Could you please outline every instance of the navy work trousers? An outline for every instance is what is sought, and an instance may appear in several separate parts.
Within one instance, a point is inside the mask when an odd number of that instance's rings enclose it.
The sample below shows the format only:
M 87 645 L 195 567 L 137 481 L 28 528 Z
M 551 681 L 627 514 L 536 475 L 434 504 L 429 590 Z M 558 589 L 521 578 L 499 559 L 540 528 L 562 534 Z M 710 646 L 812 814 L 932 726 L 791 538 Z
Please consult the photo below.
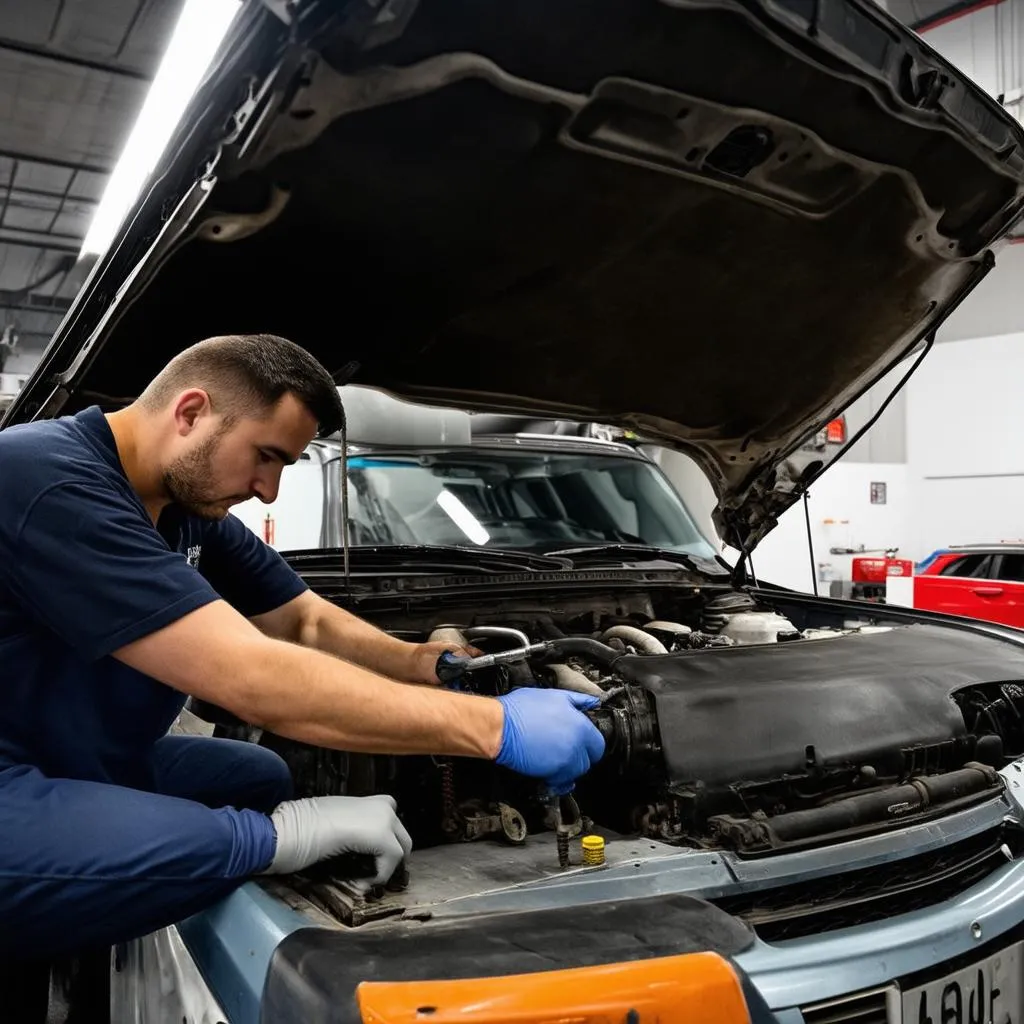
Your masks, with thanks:
M 157 741 L 144 773 L 152 792 L 84 781 L 47 778 L 35 768 L 20 766 L 0 770 L 0 955 L 24 960 L 48 958 L 91 947 L 108 946 L 157 930 L 212 905 L 268 864 L 256 850 L 266 850 L 267 821 L 258 818 L 292 795 L 292 783 L 286 764 L 276 754 L 257 745 L 222 739 L 174 735 Z

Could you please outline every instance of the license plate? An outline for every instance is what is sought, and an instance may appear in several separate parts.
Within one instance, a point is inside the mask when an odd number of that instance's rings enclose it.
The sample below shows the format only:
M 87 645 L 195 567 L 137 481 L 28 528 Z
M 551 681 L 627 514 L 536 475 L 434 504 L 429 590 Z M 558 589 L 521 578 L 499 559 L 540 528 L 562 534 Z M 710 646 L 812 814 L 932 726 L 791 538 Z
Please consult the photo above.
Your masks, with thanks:
M 1017 943 L 968 967 L 922 986 L 902 992 L 902 1024 L 1024 1024 L 1024 985 L 1022 981 L 1022 965 L 1024 961 L 1024 943 Z

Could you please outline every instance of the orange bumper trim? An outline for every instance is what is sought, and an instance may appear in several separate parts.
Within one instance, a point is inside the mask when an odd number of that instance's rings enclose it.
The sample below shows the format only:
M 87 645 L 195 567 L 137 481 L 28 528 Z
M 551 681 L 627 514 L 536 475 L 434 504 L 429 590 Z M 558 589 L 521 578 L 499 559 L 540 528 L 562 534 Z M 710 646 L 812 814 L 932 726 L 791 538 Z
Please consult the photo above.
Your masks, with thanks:
M 579 1024 L 749 1024 L 749 1013 L 738 978 L 728 962 L 714 953 L 695 954 L 536 973 L 449 981 L 363 982 L 356 990 L 363 1024 Z

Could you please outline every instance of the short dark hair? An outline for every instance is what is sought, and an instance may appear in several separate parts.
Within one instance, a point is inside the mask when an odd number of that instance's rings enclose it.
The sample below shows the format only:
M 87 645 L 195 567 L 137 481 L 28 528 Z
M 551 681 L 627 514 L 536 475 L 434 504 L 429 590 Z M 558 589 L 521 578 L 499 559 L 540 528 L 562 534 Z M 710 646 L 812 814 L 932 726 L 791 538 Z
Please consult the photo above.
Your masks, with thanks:
M 153 410 L 161 408 L 177 393 L 192 386 L 207 390 L 215 407 L 229 419 L 246 415 L 255 415 L 275 405 L 285 394 L 292 393 L 316 419 L 320 438 L 334 433 L 343 427 L 344 413 L 336 384 L 327 370 L 304 348 L 284 338 L 269 334 L 221 336 L 205 339 L 180 352 L 149 384 L 139 399 L 141 406 Z

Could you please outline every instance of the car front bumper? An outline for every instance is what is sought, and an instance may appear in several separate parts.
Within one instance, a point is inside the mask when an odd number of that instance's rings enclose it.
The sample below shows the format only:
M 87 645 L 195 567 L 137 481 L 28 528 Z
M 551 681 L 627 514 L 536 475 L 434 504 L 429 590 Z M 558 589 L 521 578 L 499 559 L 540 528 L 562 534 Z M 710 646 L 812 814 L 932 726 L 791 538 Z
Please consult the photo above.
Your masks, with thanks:
M 1015 860 L 1007 847 L 1007 863 L 951 899 L 887 919 L 773 944 L 758 939 L 731 958 L 783 1024 L 802 1024 L 800 1009 L 899 984 L 901 980 L 985 953 L 1018 939 L 1024 924 L 1024 856 Z M 945 846 L 970 833 L 1024 817 L 1024 761 L 1005 769 L 1008 786 L 1005 799 L 948 818 L 844 846 L 746 862 L 715 854 L 685 854 L 622 863 L 607 870 L 540 882 L 438 905 L 428 925 L 418 925 L 428 936 L 436 926 L 448 935 L 493 934 L 511 914 L 571 920 L 585 907 L 611 904 L 649 908 L 653 902 L 696 896 L 711 899 L 732 891 L 808 880 Z M 388 950 L 388 926 L 340 931 L 288 907 L 257 884 L 248 883 L 218 906 L 179 925 L 181 937 L 232 1024 L 263 1024 L 267 981 L 296 931 L 315 929 L 323 936 L 376 935 Z M 538 969 L 526 950 L 519 959 L 507 958 L 501 973 L 516 974 Z M 394 961 L 399 964 L 410 947 L 395 934 Z M 887 1023 L 898 1024 L 898 1000 L 890 1000 Z M 351 960 L 338 945 L 338 964 Z M 633 959 L 624 947 L 616 959 Z
M 956 959 L 990 945 L 993 940 L 1010 935 L 1024 923 L 1024 860 L 1011 863 L 953 900 L 884 921 L 773 945 L 759 941 L 736 957 L 736 962 L 750 977 L 772 1010 L 804 1007 L 890 984 Z

